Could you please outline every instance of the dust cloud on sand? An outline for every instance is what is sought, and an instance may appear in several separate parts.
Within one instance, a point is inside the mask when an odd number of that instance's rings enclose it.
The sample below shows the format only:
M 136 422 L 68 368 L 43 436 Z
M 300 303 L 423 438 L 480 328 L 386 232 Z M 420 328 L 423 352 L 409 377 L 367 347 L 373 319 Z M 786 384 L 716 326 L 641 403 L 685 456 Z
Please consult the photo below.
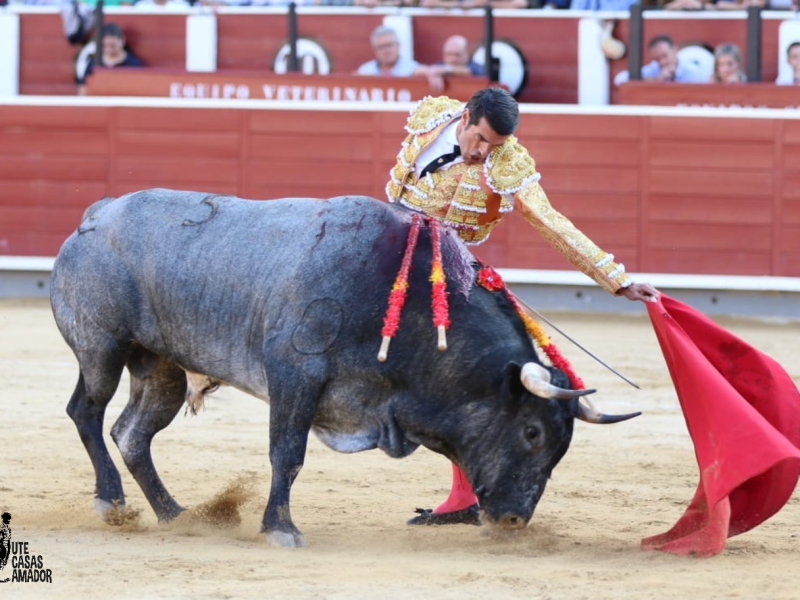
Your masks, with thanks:
M 312 435 L 305 463 L 292 492 L 292 516 L 310 546 L 301 550 L 271 549 L 257 531 L 269 490 L 268 406 L 227 387 L 214 394 L 197 416 L 178 415 L 173 424 L 154 439 L 153 456 L 167 487 L 188 512 L 169 525 L 159 525 L 107 434 L 107 440 L 126 487 L 127 506 L 116 527 L 102 522 L 93 511 L 94 478 L 90 463 L 65 407 L 77 380 L 76 362 L 56 329 L 46 300 L 0 300 L 0 508 L 12 513 L 13 540 L 24 542 L 52 573 L 53 583 L 0 583 L 0 598 L 160 598 L 425 599 L 508 598 L 571 600 L 798 599 L 800 591 L 800 491 L 781 512 L 755 530 L 729 540 L 725 552 L 711 559 L 682 558 L 639 549 L 640 538 L 665 531 L 677 520 L 692 496 L 699 477 L 691 444 L 662 356 L 644 311 L 638 316 L 547 315 L 643 388 L 633 389 L 556 336 L 554 340 L 589 386 L 600 389 L 593 399 L 604 412 L 644 411 L 641 417 L 619 425 L 601 426 L 578 423 L 571 449 L 557 468 L 529 527 L 513 536 L 496 538 L 473 526 L 415 528 L 404 525 L 416 507 L 430 507 L 445 496 L 449 482 L 449 463 L 423 448 L 405 460 L 393 460 L 378 451 L 343 456 L 323 447 Z M 725 320 L 721 324 L 778 360 L 800 383 L 800 324 Z M 128 381 L 124 380 L 106 416 L 106 434 L 126 402 Z

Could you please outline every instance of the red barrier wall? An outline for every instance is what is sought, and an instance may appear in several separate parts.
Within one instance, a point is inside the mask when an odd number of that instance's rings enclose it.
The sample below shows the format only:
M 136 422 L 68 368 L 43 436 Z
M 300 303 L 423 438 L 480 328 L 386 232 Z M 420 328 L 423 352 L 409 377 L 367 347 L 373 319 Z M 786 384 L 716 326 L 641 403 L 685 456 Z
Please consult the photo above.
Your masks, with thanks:
M 55 255 L 65 237 L 75 228 L 85 207 L 99 198 L 157 186 L 233 194 L 253 198 L 363 194 L 380 197 L 404 132 L 405 112 L 287 110 L 11 105 L 0 109 L 0 255 Z M 743 118 L 625 115 L 523 114 L 519 137 L 537 159 L 543 185 L 554 205 L 604 248 L 615 253 L 630 271 L 800 276 L 800 120 L 787 118 Z M 571 269 L 560 255 L 548 247 L 518 215 L 511 215 L 476 253 L 497 267 Z
M 769 108 L 800 108 L 800 93 L 796 87 L 766 83 L 734 84 L 711 83 L 703 85 L 675 83 L 665 84 L 660 82 L 640 81 L 630 81 L 619 86 L 616 96 L 618 104 L 640 106 L 693 106 Z

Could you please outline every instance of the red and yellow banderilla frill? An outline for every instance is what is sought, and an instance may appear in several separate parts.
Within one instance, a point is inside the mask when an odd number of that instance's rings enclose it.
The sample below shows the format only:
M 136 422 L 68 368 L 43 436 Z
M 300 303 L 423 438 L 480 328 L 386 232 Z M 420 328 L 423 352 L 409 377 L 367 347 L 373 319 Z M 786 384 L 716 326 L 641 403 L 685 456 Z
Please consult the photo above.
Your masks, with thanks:
M 524 309 L 497 272 L 490 267 L 483 266 L 477 274 L 477 283 L 489 291 L 503 291 L 522 322 L 528 334 L 543 351 L 552 365 L 565 373 L 573 389 L 584 389 L 585 385 L 565 357 L 561 354 L 541 327 Z M 382 341 L 377 359 L 382 362 L 386 360 L 391 339 L 397 332 L 409 285 L 408 280 L 413 254 L 417 244 L 421 222 L 421 215 L 415 214 L 412 219 L 402 263 L 389 296 L 388 306 L 382 330 Z M 443 265 L 441 247 L 441 224 L 435 219 L 425 218 L 431 229 L 432 261 L 430 279 L 432 286 L 432 303 L 433 323 L 437 330 L 439 350 L 447 350 L 446 331 L 450 324 L 445 275 Z
M 437 330 L 438 349 L 442 351 L 447 350 L 446 331 L 450 323 L 446 287 L 446 280 L 442 261 L 440 223 L 432 218 L 429 223 L 431 231 L 432 255 L 432 266 L 430 278 L 432 285 L 432 303 L 433 323 Z
M 408 287 L 408 277 L 414 252 L 418 239 L 421 220 L 420 215 L 416 214 L 412 218 L 412 223 L 410 227 L 405 250 L 400 269 L 390 293 L 387 311 L 384 320 L 384 325 L 382 329 L 382 341 L 378 356 L 378 360 L 382 362 L 386 360 L 391 339 L 397 331 L 403 307 L 406 299 Z
M 478 283 L 483 287 L 491 291 L 503 291 L 507 297 L 525 326 L 527 332 L 546 355 L 552 365 L 566 374 L 573 389 L 577 390 L 586 388 L 580 377 L 576 374 L 567 360 L 558 350 L 552 342 L 551 338 L 545 333 L 541 327 L 523 308 L 517 299 L 508 288 L 498 273 L 490 267 L 483 267 L 478 274 Z

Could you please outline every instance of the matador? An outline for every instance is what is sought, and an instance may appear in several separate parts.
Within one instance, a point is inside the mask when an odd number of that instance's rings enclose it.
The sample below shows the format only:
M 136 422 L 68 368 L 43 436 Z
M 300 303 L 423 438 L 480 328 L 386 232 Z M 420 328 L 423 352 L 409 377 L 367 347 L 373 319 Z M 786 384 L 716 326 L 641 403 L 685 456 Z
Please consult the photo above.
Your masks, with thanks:
M 437 219 L 455 230 L 468 245 L 484 242 L 504 215 L 516 209 L 537 232 L 574 265 L 608 292 L 635 300 L 650 301 L 658 298 L 658 291 L 649 283 L 634 283 L 621 264 L 614 261 L 614 256 L 602 250 L 551 206 L 539 182 L 540 176 L 530 155 L 513 134 L 519 123 L 519 107 L 511 95 L 501 88 L 491 87 L 477 91 L 467 103 L 445 97 L 427 97 L 411 111 L 406 127 L 407 133 L 386 187 L 388 200 Z M 479 505 L 469 483 L 458 467 L 452 464 L 453 479 L 449 498 L 433 510 L 418 510 L 420 515 L 409 520 L 409 524 L 479 523 Z

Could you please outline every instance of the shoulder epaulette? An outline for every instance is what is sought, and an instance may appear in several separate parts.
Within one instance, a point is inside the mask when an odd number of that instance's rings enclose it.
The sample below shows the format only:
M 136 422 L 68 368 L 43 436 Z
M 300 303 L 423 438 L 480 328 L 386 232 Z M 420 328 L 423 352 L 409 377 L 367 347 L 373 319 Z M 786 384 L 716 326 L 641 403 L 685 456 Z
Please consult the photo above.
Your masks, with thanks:
M 534 161 L 525 148 L 519 144 L 516 138 L 512 134 L 505 143 L 491 152 L 484 164 L 484 172 L 487 183 L 492 190 L 499 194 L 514 194 L 530 183 L 539 181 L 541 176 L 536 170 Z
M 432 97 L 429 96 L 422 99 L 412 110 L 408 118 L 406 129 L 409 133 L 414 134 L 426 133 L 432 130 L 439 125 L 451 119 L 458 114 L 463 111 L 465 105 L 462 101 L 450 99 L 448 96 Z

